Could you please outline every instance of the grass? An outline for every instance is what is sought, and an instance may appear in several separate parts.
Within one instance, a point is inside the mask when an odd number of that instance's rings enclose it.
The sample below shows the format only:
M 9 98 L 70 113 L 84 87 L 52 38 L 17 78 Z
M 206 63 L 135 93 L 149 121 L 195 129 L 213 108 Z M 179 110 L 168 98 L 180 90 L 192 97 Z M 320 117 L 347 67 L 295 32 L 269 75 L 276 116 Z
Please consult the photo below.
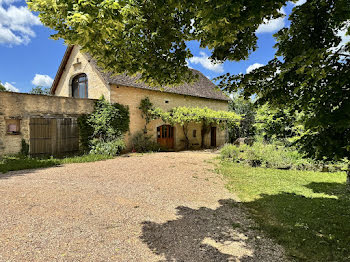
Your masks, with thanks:
M 32 158 L 20 156 L 6 156 L 0 159 L 0 173 L 5 173 L 11 171 L 29 169 L 44 168 L 48 167 L 57 166 L 61 164 L 76 163 L 91 162 L 110 159 L 114 157 L 107 155 L 98 155 L 88 154 L 90 155 L 85 155 L 69 157 L 60 159 L 58 158 L 47 158 L 49 159 Z
M 258 224 L 259 228 L 284 247 L 287 253 L 293 260 L 300 261 L 350 261 L 350 192 L 345 185 L 346 177 L 345 173 L 331 173 L 289 170 L 282 170 L 263 168 L 254 168 L 230 162 L 222 162 L 218 170 L 227 178 L 227 187 L 233 192 L 238 195 L 242 202 L 242 206 L 248 209 L 252 217 Z

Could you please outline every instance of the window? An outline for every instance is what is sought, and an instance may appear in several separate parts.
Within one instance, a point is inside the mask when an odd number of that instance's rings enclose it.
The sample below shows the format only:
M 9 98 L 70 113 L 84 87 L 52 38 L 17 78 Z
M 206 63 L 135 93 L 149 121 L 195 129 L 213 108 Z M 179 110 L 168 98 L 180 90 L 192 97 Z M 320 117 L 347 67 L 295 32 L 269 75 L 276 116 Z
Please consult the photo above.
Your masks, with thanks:
M 169 100 L 165 100 L 165 103 L 168 104 L 169 102 Z
M 9 134 L 16 135 L 20 133 L 20 120 L 18 119 L 7 119 L 6 122 L 7 134 Z
M 198 135 L 197 134 L 196 130 L 193 130 L 193 136 L 194 138 Z
M 88 98 L 88 80 L 86 74 L 80 74 L 76 76 L 75 76 L 72 81 L 72 97 L 79 98 Z

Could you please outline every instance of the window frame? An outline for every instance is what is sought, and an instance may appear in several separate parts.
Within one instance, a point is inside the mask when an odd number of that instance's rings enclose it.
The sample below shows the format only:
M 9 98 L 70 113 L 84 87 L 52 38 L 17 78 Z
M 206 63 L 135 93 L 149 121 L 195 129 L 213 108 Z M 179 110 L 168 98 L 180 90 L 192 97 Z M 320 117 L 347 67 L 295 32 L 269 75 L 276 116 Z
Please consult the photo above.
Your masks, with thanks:
M 84 72 L 73 77 L 72 81 L 71 86 L 72 97 L 75 98 L 88 98 L 88 78 L 86 74 Z M 84 85 L 84 90 L 85 88 L 84 95 L 86 96 L 82 97 L 80 95 L 80 84 L 83 83 Z M 78 96 L 75 96 L 75 91 L 77 88 L 77 92 Z

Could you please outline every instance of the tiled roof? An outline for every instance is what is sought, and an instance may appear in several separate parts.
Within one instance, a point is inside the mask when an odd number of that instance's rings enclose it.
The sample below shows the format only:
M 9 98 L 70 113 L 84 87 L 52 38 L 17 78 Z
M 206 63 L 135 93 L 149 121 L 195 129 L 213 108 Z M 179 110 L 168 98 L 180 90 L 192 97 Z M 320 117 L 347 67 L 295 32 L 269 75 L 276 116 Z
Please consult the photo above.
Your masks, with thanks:
M 156 87 L 150 86 L 143 82 L 139 80 L 140 76 L 132 77 L 125 74 L 119 74 L 107 73 L 97 66 L 96 62 L 89 54 L 85 54 L 92 65 L 94 67 L 98 70 L 100 74 L 107 84 L 125 86 L 165 92 L 178 94 L 211 99 L 228 101 L 229 99 L 222 91 L 198 70 L 191 69 L 195 75 L 198 75 L 198 77 L 194 82 L 190 83 L 186 83 L 179 86 L 171 87 Z M 51 89 L 54 90 L 54 87 Z

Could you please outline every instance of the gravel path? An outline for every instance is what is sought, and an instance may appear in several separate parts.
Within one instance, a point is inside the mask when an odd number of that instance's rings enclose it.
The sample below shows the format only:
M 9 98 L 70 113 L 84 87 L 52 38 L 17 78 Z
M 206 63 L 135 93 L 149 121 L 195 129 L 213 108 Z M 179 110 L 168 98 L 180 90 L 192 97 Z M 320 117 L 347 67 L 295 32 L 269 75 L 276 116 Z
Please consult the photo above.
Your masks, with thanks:
M 91 163 L 71 164 L 47 169 L 13 172 L 0 175 L 0 261 L 201 261 L 284 261 L 282 249 L 250 228 L 252 223 L 236 205 L 237 199 L 225 189 L 221 176 L 213 172 L 214 165 L 210 162 L 215 155 L 208 152 L 183 152 L 179 153 L 165 153 L 125 156 L 110 160 Z

